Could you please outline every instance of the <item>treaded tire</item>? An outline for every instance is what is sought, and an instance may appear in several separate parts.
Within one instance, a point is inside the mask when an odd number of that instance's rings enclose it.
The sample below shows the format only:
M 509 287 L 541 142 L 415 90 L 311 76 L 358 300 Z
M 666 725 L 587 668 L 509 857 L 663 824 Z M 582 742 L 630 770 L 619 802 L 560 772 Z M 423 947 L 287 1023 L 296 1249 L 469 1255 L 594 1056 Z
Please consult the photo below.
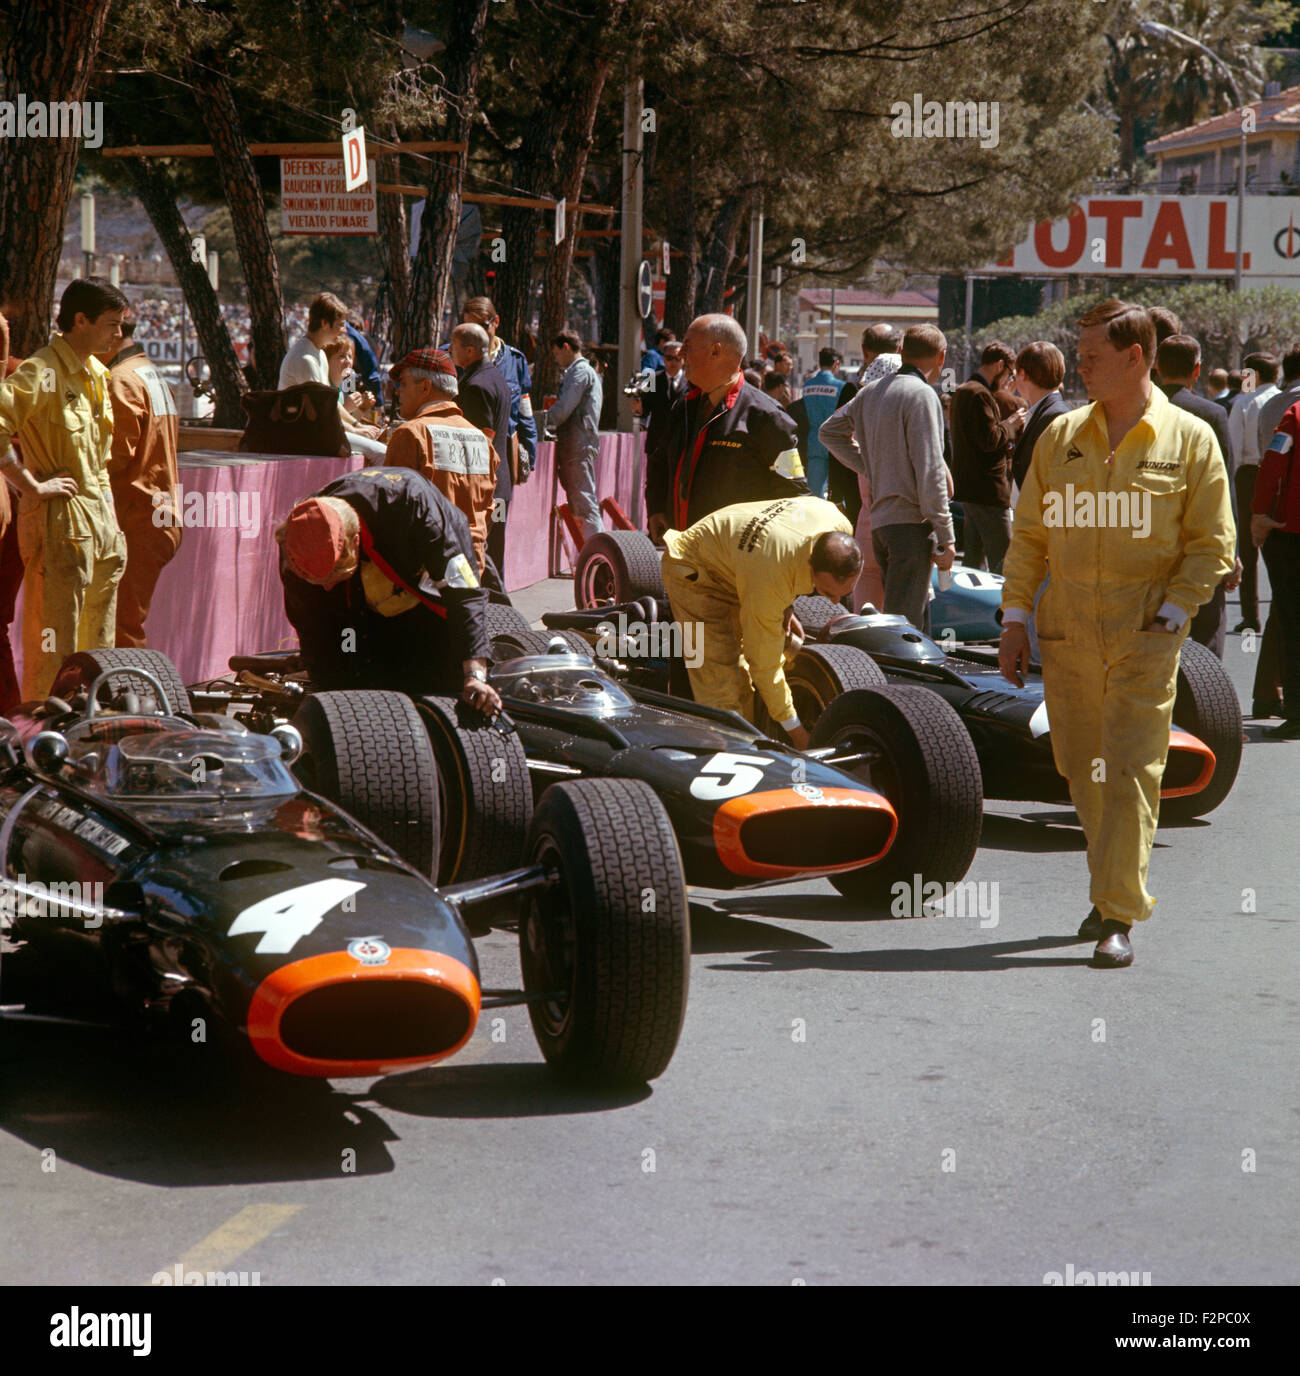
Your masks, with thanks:
M 1242 712 L 1236 688 L 1219 659 L 1207 647 L 1189 639 L 1182 644 L 1172 724 L 1198 737 L 1214 752 L 1216 763 L 1210 782 L 1199 794 L 1161 800 L 1159 822 L 1184 822 L 1205 815 L 1220 805 L 1232 789 L 1240 766 L 1242 747 Z
M 61 666 L 51 687 L 50 696 L 63 697 L 79 687 L 86 687 L 102 672 L 116 668 L 137 668 L 152 673 L 167 694 L 171 713 L 187 713 L 192 709 L 188 692 L 178 670 L 168 656 L 155 649 L 131 648 L 104 648 L 80 652 L 67 657 Z M 126 675 L 108 679 L 106 687 L 110 696 L 128 690 L 154 697 L 147 681 Z
M 785 673 L 794 700 L 796 712 L 805 728 L 812 730 L 829 704 L 847 691 L 885 687 L 888 679 L 880 668 L 866 653 L 851 645 L 823 644 L 805 644 L 799 651 L 793 665 L 787 666 Z M 781 731 L 757 692 L 755 698 L 755 723 L 771 736 Z
M 519 865 L 534 794 L 519 734 L 490 725 L 481 714 L 454 698 L 427 696 L 414 700 L 431 746 L 436 767 L 441 816 L 441 859 L 436 880 L 441 884 L 472 880 Z
M 882 758 L 875 763 L 846 769 L 886 795 L 898 815 L 898 831 L 890 851 L 878 864 L 828 877 L 844 896 L 875 905 L 889 899 L 893 884 L 920 875 L 923 883 L 959 881 L 967 872 L 978 848 L 982 818 L 982 780 L 974 743 L 957 713 L 945 700 L 926 688 L 888 685 L 882 688 L 850 692 L 830 703 L 811 734 L 811 746 L 842 745 L 875 749 Z
M 485 612 L 486 630 L 489 640 L 493 640 L 496 636 L 512 632 L 528 632 L 532 630 L 528 621 L 519 610 L 508 604 L 488 603 Z
M 516 658 L 548 653 L 550 640 L 558 636 L 565 640 L 574 652 L 594 658 L 593 645 L 578 632 L 571 630 L 556 630 L 538 631 L 530 629 L 526 632 L 509 630 L 499 634 L 490 633 L 492 658 L 494 665 Z
M 663 584 L 660 553 L 646 535 L 639 531 L 618 530 L 594 535 L 586 541 L 579 555 L 575 571 L 575 598 L 578 609 L 590 609 L 608 602 L 622 604 L 647 595 L 666 603 L 667 599 Z
M 524 989 L 530 993 L 565 991 L 559 1000 L 529 1003 L 529 1014 L 543 1055 L 555 1071 L 567 1077 L 607 1086 L 644 1083 L 659 1076 L 671 1061 L 684 1019 L 689 981 L 689 913 L 680 853 L 666 810 L 649 786 L 639 780 L 602 779 L 554 784 L 545 792 L 528 831 L 527 861 L 558 867 L 561 881 L 552 888 L 529 890 L 521 908 L 520 945 Z M 644 911 L 647 891 L 653 895 L 653 911 Z
M 326 691 L 307 698 L 292 721 L 303 736 L 304 750 L 293 770 L 304 786 L 338 804 L 393 849 L 412 866 L 432 879 L 437 873 L 439 854 L 439 802 L 435 761 L 421 717 L 408 697 L 389 690 Z
M 795 598 L 793 605 L 794 613 L 807 633 L 823 630 L 832 619 L 848 614 L 843 606 L 821 595 L 805 595 Z

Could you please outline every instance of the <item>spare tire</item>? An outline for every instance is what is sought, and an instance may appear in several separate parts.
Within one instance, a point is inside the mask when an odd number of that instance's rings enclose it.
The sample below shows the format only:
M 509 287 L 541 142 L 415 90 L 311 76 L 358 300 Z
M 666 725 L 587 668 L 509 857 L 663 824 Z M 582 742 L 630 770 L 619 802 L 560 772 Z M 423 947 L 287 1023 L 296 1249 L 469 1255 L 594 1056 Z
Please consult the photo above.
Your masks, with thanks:
M 531 782 L 522 743 L 512 725 L 504 717 L 494 724 L 459 700 L 446 697 L 427 696 L 414 700 L 435 760 L 441 819 L 441 860 L 436 879 L 441 884 L 477 879 L 519 864 L 533 799 Z
M 1207 786 L 1197 794 L 1165 799 L 1160 803 L 1159 822 L 1184 822 L 1205 815 L 1221 804 L 1233 787 L 1240 766 L 1242 750 L 1242 712 L 1236 688 L 1219 658 L 1205 646 L 1189 639 L 1182 644 L 1172 724 L 1197 737 L 1215 753 L 1215 769 Z
M 497 664 L 516 658 L 549 653 L 550 642 L 557 637 L 563 640 L 574 653 L 594 657 L 592 644 L 579 633 L 571 630 L 558 630 L 536 631 L 530 629 L 526 631 L 508 631 L 491 636 L 492 661 Z
M 422 719 L 409 698 L 392 691 L 357 690 L 323 692 L 308 698 L 292 720 L 303 737 L 303 751 L 293 769 L 303 786 L 338 804 L 424 875 L 436 877 L 439 857 L 439 802 L 436 766 Z
M 637 780 L 603 779 L 553 784 L 543 796 L 527 835 L 526 858 L 558 873 L 559 883 L 525 892 L 520 919 L 520 957 L 530 1017 L 543 1057 L 559 1074 L 602 1085 L 640 1084 L 659 1076 L 670 1062 L 679 1038 L 687 1001 L 690 947 L 689 912 L 679 847 L 665 808 L 649 785 Z
M 575 568 L 575 598 L 577 607 L 584 610 L 608 604 L 623 604 L 648 595 L 666 603 L 667 599 L 663 584 L 660 553 L 646 535 L 639 531 L 618 530 L 594 535 L 584 543 Z
M 795 598 L 793 605 L 794 613 L 805 630 L 806 635 L 823 630 L 830 621 L 837 617 L 849 614 L 844 606 L 821 595 L 804 595 Z
M 490 642 L 496 636 L 510 632 L 531 632 L 532 626 L 519 610 L 511 605 L 499 603 L 488 603 L 485 610 L 486 631 Z
M 159 651 L 143 648 L 102 648 L 75 653 L 67 657 L 61 666 L 50 689 L 50 696 L 65 698 L 79 688 L 87 687 L 104 671 L 134 668 L 149 672 L 158 680 L 168 699 L 167 705 L 158 704 L 159 709 L 175 714 L 188 713 L 191 709 L 189 695 L 180 674 L 169 657 Z M 154 700 L 156 696 L 146 680 L 133 675 L 109 678 L 105 687 L 113 695 L 129 690 Z
M 827 706 L 811 735 L 812 747 L 835 745 L 847 753 L 864 754 L 871 758 L 842 768 L 886 795 L 898 818 L 898 831 L 889 852 L 874 865 L 829 876 L 833 885 L 846 896 L 871 905 L 889 901 L 895 884 L 905 882 L 911 892 L 915 875 L 924 883 L 961 881 L 977 852 L 982 822 L 982 782 L 977 753 L 968 731 L 958 714 L 942 697 L 923 687 L 888 685 L 882 688 L 846 693 Z

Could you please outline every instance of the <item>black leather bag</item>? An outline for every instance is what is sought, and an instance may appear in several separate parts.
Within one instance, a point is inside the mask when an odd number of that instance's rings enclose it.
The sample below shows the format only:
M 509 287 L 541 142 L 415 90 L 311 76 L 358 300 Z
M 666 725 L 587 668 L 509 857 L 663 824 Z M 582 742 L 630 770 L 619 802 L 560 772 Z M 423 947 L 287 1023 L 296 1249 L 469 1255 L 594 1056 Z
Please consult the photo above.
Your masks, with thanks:
M 239 443 L 239 451 L 329 457 L 347 457 L 351 450 L 339 413 L 337 389 L 310 381 L 275 392 L 249 392 L 240 399 L 249 419 Z

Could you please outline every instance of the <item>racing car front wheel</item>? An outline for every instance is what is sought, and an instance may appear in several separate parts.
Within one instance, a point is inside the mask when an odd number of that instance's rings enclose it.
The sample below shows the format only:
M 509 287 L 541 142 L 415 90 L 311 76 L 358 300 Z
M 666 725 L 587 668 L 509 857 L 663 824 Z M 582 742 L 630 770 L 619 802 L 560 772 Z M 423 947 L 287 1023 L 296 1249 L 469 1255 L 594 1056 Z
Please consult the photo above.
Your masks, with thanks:
M 168 699 L 167 704 L 156 704 L 158 710 L 173 714 L 188 713 L 191 707 L 190 699 L 181 675 L 169 657 L 159 651 L 141 648 L 103 648 L 75 653 L 64 660 L 50 689 L 50 695 L 66 699 L 78 689 L 87 687 L 102 673 L 116 669 L 139 669 L 147 672 L 157 679 Z M 108 695 L 113 697 L 129 692 L 152 702 L 156 695 L 146 679 L 125 673 L 110 678 L 97 695 L 101 697 L 106 687 Z
M 583 544 L 575 570 L 575 600 L 578 608 L 587 609 L 609 604 L 625 604 L 644 596 L 651 596 L 662 602 L 667 601 L 662 579 L 660 554 L 648 537 L 638 530 L 615 530 L 594 535 Z
M 528 833 L 527 858 L 554 873 L 553 885 L 526 893 L 520 919 L 521 966 L 531 1021 L 545 1060 L 562 1075 L 604 1085 L 639 1084 L 661 1075 L 675 1051 L 685 1013 L 689 973 L 689 912 L 680 852 L 665 808 L 647 784 L 635 780 L 602 779 L 554 784 L 543 796 Z
M 1242 713 L 1236 688 L 1217 656 L 1205 646 L 1189 639 L 1182 644 L 1172 723 L 1200 739 L 1215 753 L 1215 769 L 1206 787 L 1196 794 L 1162 799 L 1159 813 L 1159 822 L 1184 822 L 1205 815 L 1220 805 L 1233 787 L 1240 765 L 1242 749 Z
M 322 692 L 307 699 L 292 721 L 303 737 L 303 751 L 293 769 L 303 786 L 334 802 L 378 836 L 421 873 L 435 878 L 439 859 L 439 798 L 436 767 L 422 719 L 408 697 L 392 691 L 353 690 Z
M 533 796 L 524 750 L 513 725 L 500 718 L 495 725 L 457 699 L 429 696 L 415 700 L 434 755 L 441 814 L 441 861 L 436 879 L 442 884 L 479 878 L 519 864 Z
M 593 658 L 593 645 L 575 630 L 550 630 L 542 632 L 529 629 L 521 631 L 508 631 L 491 635 L 491 649 L 493 664 L 500 664 L 512 659 L 547 654 L 552 640 L 558 637 L 564 641 L 572 652 Z
M 866 653 L 851 645 L 807 644 L 800 649 L 793 665 L 787 666 L 785 673 L 797 714 L 804 727 L 811 730 L 831 703 L 845 693 L 858 689 L 885 687 L 887 680 L 884 672 Z M 780 730 L 757 693 L 755 699 L 756 723 L 771 736 Z
M 871 905 L 889 901 L 897 884 L 905 883 L 911 893 L 917 876 L 921 884 L 957 882 L 965 875 L 977 851 L 982 821 L 982 779 L 974 743 L 956 711 L 942 698 L 925 688 L 889 685 L 875 689 L 849 692 L 828 705 L 810 736 L 812 747 L 833 746 L 846 761 L 842 768 L 882 792 L 895 809 L 899 827 L 891 849 L 878 864 L 829 876 L 833 885 L 845 896 Z

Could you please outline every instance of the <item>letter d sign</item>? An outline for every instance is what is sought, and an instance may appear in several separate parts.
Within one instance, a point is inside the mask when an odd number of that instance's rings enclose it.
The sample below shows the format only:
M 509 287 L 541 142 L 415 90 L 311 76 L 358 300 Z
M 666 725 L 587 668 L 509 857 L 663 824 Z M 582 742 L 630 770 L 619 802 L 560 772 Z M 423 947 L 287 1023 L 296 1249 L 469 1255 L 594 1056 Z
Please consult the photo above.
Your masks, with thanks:
M 343 150 L 345 191 L 352 191 L 364 185 L 368 179 L 368 169 L 366 153 L 364 126 L 361 126 L 345 134 L 342 140 Z

